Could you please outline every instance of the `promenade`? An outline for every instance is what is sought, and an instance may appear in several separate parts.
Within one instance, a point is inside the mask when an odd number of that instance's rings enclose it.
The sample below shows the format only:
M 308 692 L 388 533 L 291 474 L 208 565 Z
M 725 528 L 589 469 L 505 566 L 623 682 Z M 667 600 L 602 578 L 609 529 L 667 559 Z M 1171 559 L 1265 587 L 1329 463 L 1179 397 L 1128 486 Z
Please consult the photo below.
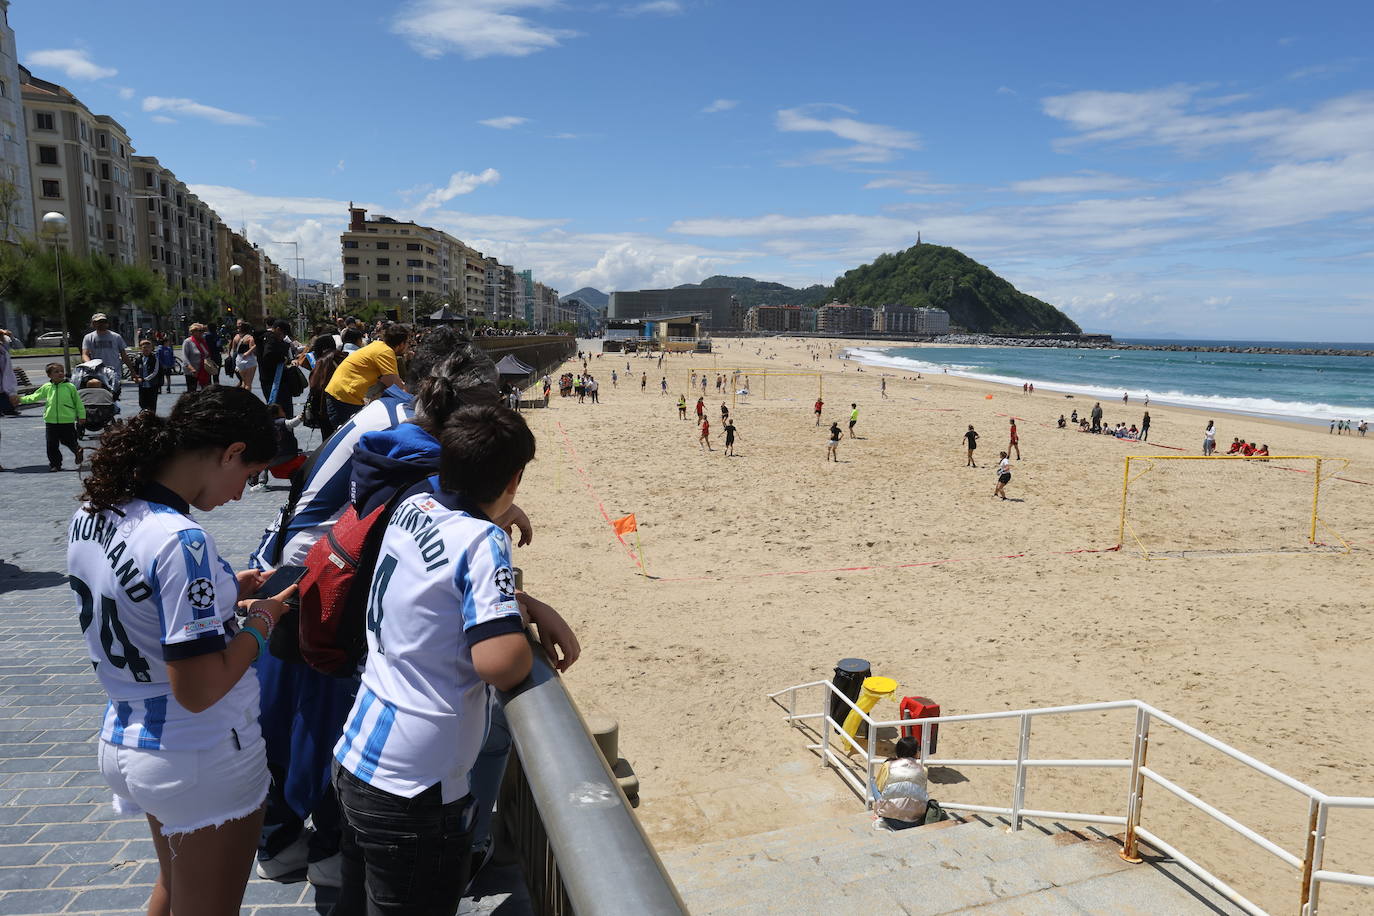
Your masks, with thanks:
M 8 470 L 0 474 L 3 540 L 0 544 L 0 916 L 62 913 L 141 914 L 158 869 L 146 819 L 119 819 L 110 808 L 110 794 L 96 768 L 96 741 L 105 699 L 93 674 L 66 581 L 64 532 L 81 486 L 67 454 L 67 469 L 57 474 L 47 471 L 41 417 L 30 409 L 19 418 L 0 418 L 0 461 Z M 282 486 L 263 493 L 245 493 L 243 499 L 201 516 L 223 556 L 236 567 L 243 565 L 267 518 L 285 497 Z M 244 914 L 313 914 L 327 909 L 328 891 L 317 894 L 309 883 L 280 884 L 254 878 L 246 889 Z M 162 395 L 162 408 L 169 409 L 175 396 Z M 127 411 L 133 398 L 127 391 L 122 399 Z

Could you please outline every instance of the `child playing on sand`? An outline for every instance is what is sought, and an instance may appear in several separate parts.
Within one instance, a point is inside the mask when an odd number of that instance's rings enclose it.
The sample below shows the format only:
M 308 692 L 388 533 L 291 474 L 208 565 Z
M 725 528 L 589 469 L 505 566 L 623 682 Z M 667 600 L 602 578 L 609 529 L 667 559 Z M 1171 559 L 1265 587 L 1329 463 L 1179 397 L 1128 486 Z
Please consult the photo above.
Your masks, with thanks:
M 858 417 L 857 403 L 851 403 L 851 412 L 848 423 L 848 432 L 850 438 L 856 438 L 854 430 Z
M 704 419 L 705 410 L 704 405 L 704 397 L 702 397 L 697 400 L 695 411 L 697 418 L 699 422 Z
M 971 423 L 963 437 L 967 447 L 967 458 L 966 467 L 977 467 L 974 458 L 974 453 L 977 447 L 978 434 L 975 430 Z
M 819 426 L 821 419 L 824 402 L 821 398 L 818 398 L 814 406 L 815 419 L 816 421 L 814 425 Z
M 1019 437 L 1015 419 L 1014 417 L 1010 419 L 1009 440 L 1008 452 L 1014 451 L 1016 455 L 1016 460 L 1021 460 L 1021 455 L 1019 449 Z
M 1011 470 L 1009 456 L 1005 450 L 1000 453 L 1000 458 L 997 470 L 997 482 L 993 494 L 995 496 L 999 496 L 1004 500 L 1008 499 L 1005 493 L 1005 488 L 1011 479 Z
M 729 419 L 729 408 L 723 401 L 720 408 L 722 421 L 723 422 Z
M 679 400 L 677 404 L 677 408 L 679 412 L 680 419 L 685 420 L 687 419 L 687 411 L 685 395 L 680 395 Z
M 700 416 L 700 431 L 699 442 L 707 451 L 713 451 L 709 439 L 710 426 L 709 421 L 705 416 Z
M 837 421 L 832 423 L 829 429 L 829 439 L 827 444 L 826 461 L 833 460 L 838 463 L 837 451 L 841 438 L 841 431 Z
M 725 457 L 735 456 L 734 445 L 736 438 L 736 428 L 734 423 L 729 420 L 728 415 L 724 421 L 725 441 Z

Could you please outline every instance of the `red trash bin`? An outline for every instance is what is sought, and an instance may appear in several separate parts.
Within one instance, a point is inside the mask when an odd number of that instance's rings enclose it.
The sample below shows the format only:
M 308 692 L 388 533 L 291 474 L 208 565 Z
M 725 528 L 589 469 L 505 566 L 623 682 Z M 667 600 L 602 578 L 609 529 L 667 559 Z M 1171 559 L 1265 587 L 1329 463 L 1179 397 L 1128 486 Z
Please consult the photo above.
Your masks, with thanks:
M 940 717 L 940 705 L 927 697 L 904 697 L 899 704 L 899 719 L 916 719 Z M 915 726 L 904 726 L 900 729 L 902 737 L 914 737 L 920 743 L 925 726 L 917 725 Z M 929 753 L 934 754 L 937 749 L 939 724 L 930 726 Z

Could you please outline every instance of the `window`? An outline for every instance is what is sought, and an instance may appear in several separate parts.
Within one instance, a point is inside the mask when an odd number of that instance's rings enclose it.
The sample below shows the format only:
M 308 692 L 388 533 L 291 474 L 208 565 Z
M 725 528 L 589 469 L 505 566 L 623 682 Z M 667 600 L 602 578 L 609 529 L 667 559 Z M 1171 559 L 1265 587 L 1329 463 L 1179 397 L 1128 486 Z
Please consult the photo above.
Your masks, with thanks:
M 35 112 L 35 129 L 40 130 L 46 130 L 50 131 L 55 130 L 55 115 L 50 112 Z
M 380 258 L 380 257 L 375 260 L 376 265 L 381 266 L 390 266 L 391 262 L 389 258 Z
M 344 257 L 344 265 L 358 265 L 360 259 L 356 256 Z
M 407 266 L 411 268 L 420 268 L 424 266 L 424 262 L 420 259 L 407 259 Z
M 146 209 L 151 212 L 155 212 L 157 208 L 155 200 L 150 198 L 146 200 Z
M 360 290 L 357 288 L 346 288 L 346 296 L 350 298 L 360 298 Z
M 345 278 L 346 282 L 358 282 L 360 279 L 360 275 L 357 273 L 346 273 Z
M 391 291 L 388 289 L 379 289 L 377 294 L 379 298 L 388 299 L 386 298 L 391 298 Z
M 53 146 L 39 146 L 39 163 L 45 165 L 59 165 L 58 148 Z
M 79 121 L 79 135 L 82 140 L 89 142 L 90 134 L 89 127 L 87 123 L 83 121 Z
M 414 284 L 423 282 L 423 278 L 418 275 L 407 275 L 406 280 L 407 284 Z
M 390 274 L 386 273 L 382 273 L 377 275 L 378 282 L 390 282 L 391 278 Z
M 390 247 L 389 242 L 378 241 L 376 244 L 376 250 L 389 250 Z
M 108 210 L 112 209 L 112 200 L 111 195 L 105 193 L 103 201 L 104 204 L 103 209 Z
M 114 225 L 106 223 L 105 227 L 106 239 L 113 241 L 115 237 L 114 230 Z
M 100 165 L 100 176 L 102 180 L 111 180 L 111 173 L 109 163 L 102 162 Z
M 9 95 L 8 85 L 6 81 L 0 79 L 0 97 L 8 97 Z
M 422 245 L 418 243 L 407 243 L 406 249 L 410 251 L 422 251 Z
M 354 249 L 358 248 L 358 242 L 354 240 L 345 240 L 343 243 L 343 248 L 348 249 Z
M 100 132 L 98 136 L 98 144 L 101 149 L 107 148 L 108 144 L 108 135 L 104 132 Z

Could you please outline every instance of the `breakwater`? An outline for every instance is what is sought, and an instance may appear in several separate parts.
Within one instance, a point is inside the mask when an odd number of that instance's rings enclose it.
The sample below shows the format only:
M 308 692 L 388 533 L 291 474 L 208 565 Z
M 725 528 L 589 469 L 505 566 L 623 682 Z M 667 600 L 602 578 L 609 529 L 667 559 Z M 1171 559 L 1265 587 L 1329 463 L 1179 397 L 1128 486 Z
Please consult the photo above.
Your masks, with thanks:
M 1250 345 L 1131 343 L 1113 340 L 1104 334 L 1078 339 L 1066 337 L 1004 336 L 976 334 L 952 334 L 933 339 L 933 343 L 962 346 L 988 346 L 1150 351 L 1161 352 L 1222 353 L 1261 355 L 1338 356 L 1374 357 L 1374 350 L 1333 347 L 1297 347 Z

